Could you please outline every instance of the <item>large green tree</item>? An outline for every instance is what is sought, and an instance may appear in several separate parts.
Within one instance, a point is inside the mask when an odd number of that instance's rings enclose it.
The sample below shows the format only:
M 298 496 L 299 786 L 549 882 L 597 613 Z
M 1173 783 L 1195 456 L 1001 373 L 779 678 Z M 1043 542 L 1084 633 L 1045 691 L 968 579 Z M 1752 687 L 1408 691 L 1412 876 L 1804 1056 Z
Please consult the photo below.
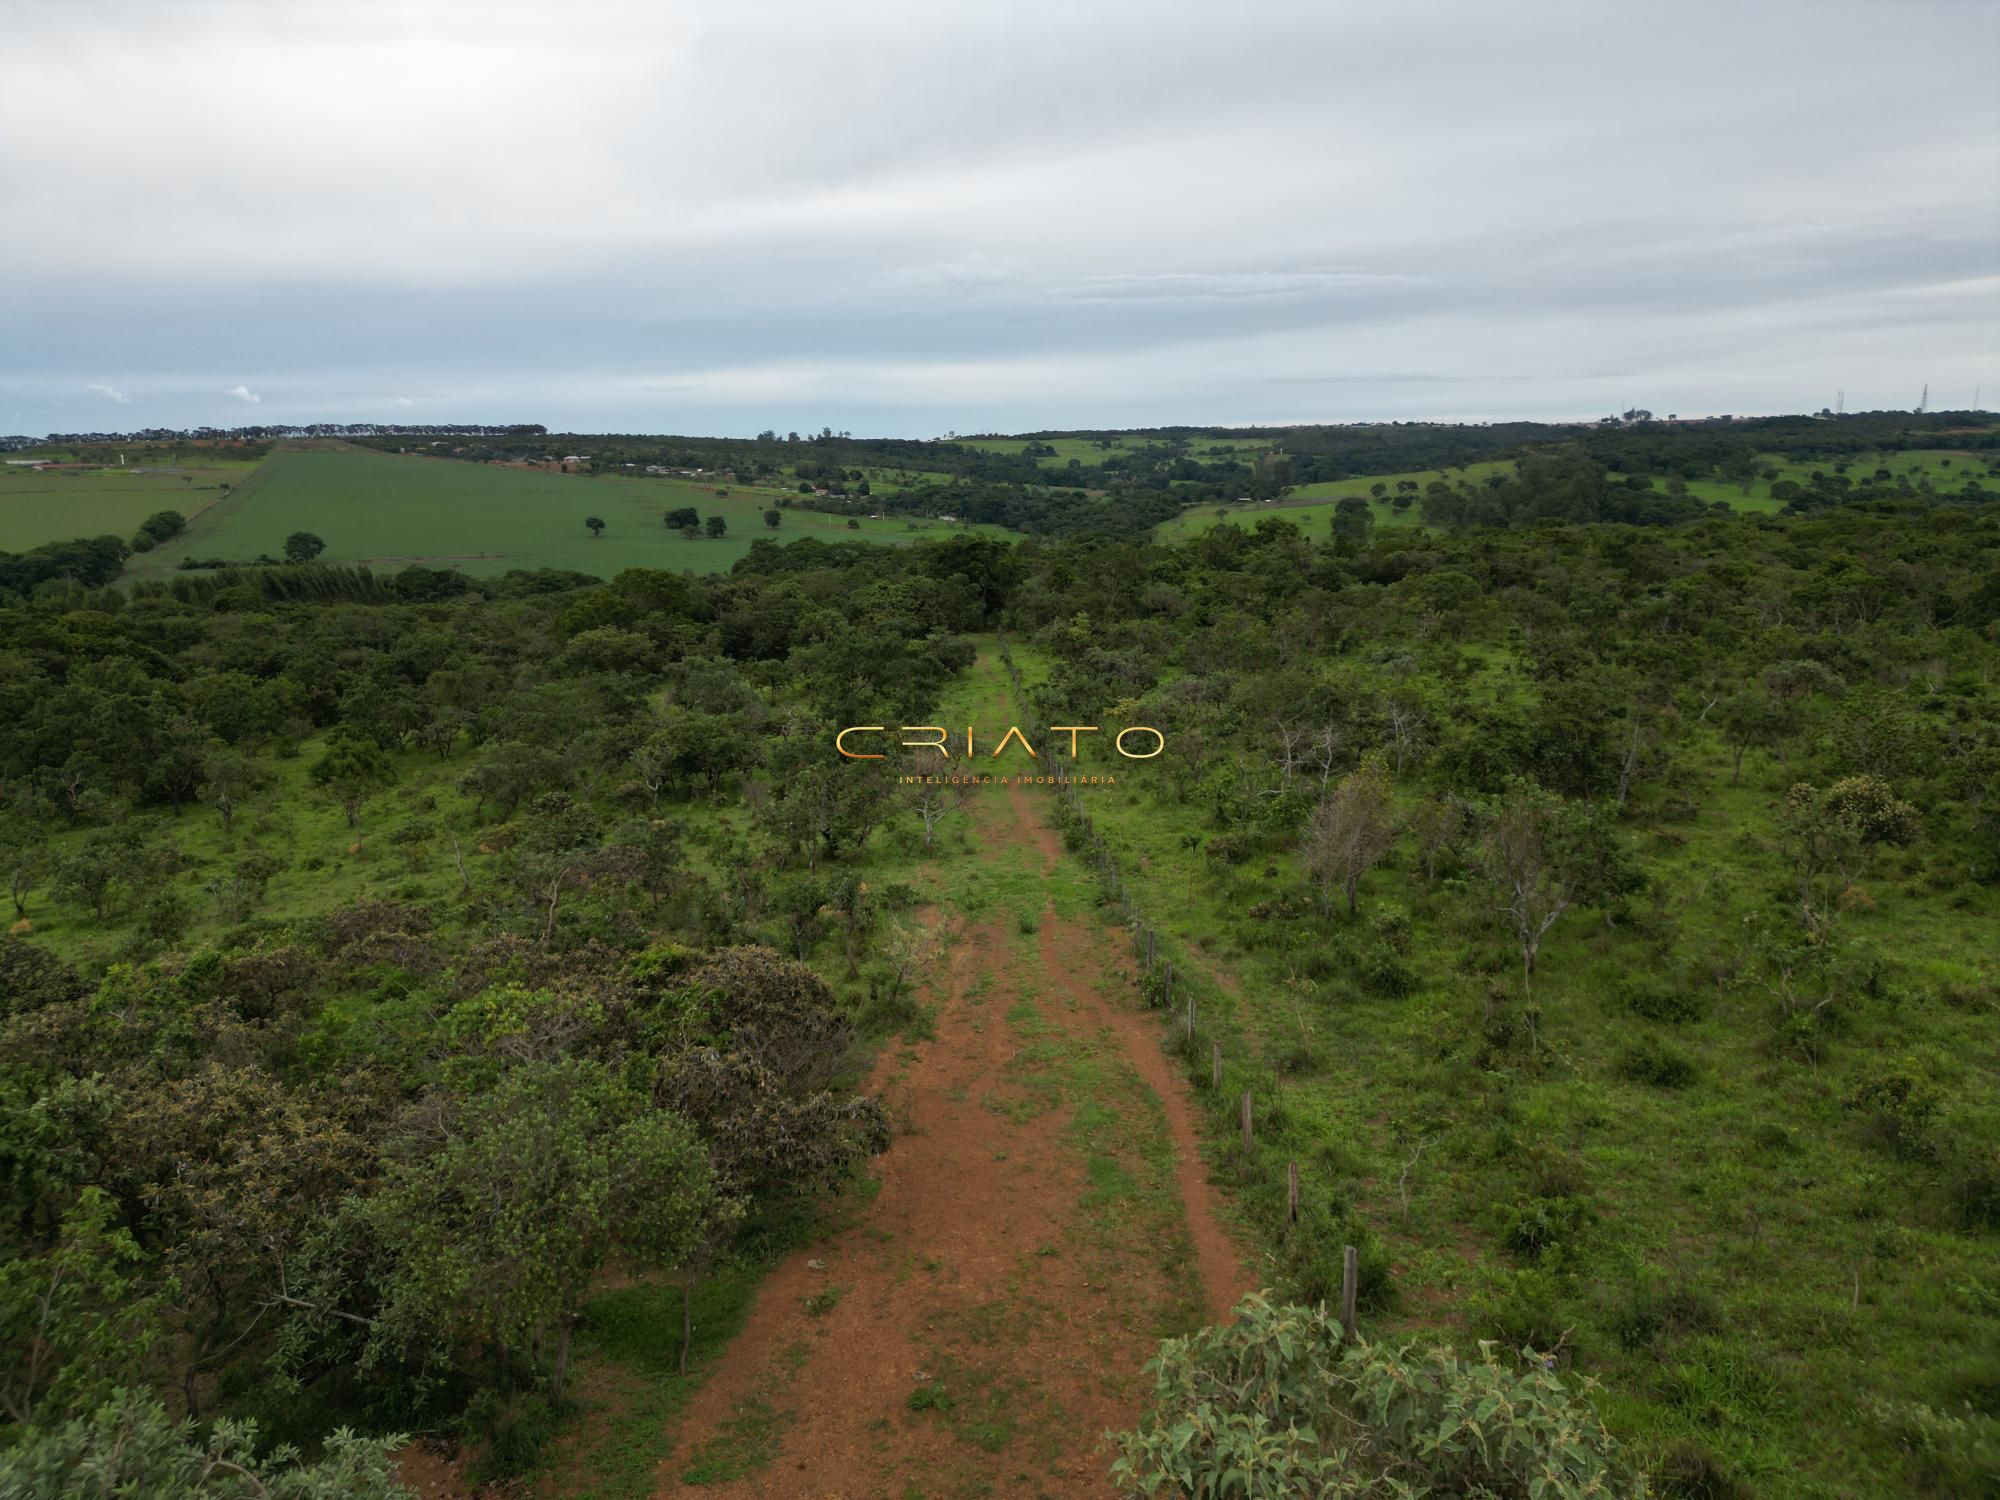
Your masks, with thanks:
M 636 1267 L 679 1264 L 724 1210 L 707 1161 L 689 1125 L 628 1089 L 603 1065 L 574 1057 L 516 1067 L 488 1092 L 459 1104 L 437 1149 L 399 1165 L 366 1208 L 382 1243 L 396 1248 L 374 1333 L 383 1350 L 442 1343 L 471 1355 L 485 1348 L 540 1375 L 551 1400 L 560 1400 L 566 1385 L 572 1336 L 592 1281 L 615 1254 Z

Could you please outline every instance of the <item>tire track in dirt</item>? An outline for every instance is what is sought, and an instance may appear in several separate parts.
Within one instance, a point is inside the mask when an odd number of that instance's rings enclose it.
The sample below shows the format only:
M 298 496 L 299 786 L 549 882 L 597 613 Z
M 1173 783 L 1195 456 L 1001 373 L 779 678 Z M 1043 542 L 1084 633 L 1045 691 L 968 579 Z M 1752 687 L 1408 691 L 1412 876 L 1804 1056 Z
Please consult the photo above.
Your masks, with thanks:
M 1188 1085 L 1162 1048 L 1160 1023 L 1137 1009 L 1109 1001 L 1087 976 L 1104 965 L 1101 943 L 1080 924 L 1061 922 L 1050 905 L 1044 912 L 1039 948 L 1043 969 L 1074 995 L 1089 1004 L 1095 1018 L 1118 1035 L 1124 1054 L 1164 1107 L 1176 1155 L 1176 1174 L 1185 1219 L 1194 1243 L 1209 1320 L 1221 1321 L 1244 1294 L 1257 1288 L 1240 1246 L 1222 1229 L 1221 1194 L 1209 1180 L 1200 1145 L 1200 1132 Z M 1016 839 L 1032 842 L 1043 856 L 1045 875 L 1054 871 L 1064 854 L 1059 835 L 1034 815 L 1033 794 L 1016 782 L 1008 784 L 1008 801 Z
M 1214 1217 L 1216 1201 L 1196 1151 L 1193 1112 L 1147 1017 L 1113 999 L 1120 982 L 1088 927 L 1058 918 L 1047 903 L 1029 964 L 1007 914 L 960 926 L 950 934 L 933 1040 L 884 1054 L 872 1083 L 909 1125 L 878 1162 L 876 1195 L 836 1236 L 787 1258 L 764 1282 L 747 1321 L 674 1427 L 679 1441 L 659 1472 L 657 1494 L 735 1497 L 1109 1496 L 1103 1432 L 1135 1421 L 1144 1395 L 1141 1367 L 1190 1295 L 1174 1278 L 1197 1270 L 1208 1317 L 1220 1316 L 1253 1281 Z M 1133 1115 L 1149 1113 L 1144 1094 L 1157 1095 L 1175 1156 L 1172 1182 L 1193 1254 L 1191 1272 L 1176 1272 L 1177 1248 L 1106 1226 L 1092 1204 L 1111 1147 L 1095 1139 L 1083 1150 L 1069 1128 L 1080 1103 L 1048 1069 L 1055 1052 L 1126 1081 Z M 986 849 L 1040 854 L 1044 879 L 1061 859 L 1061 847 L 1033 814 L 1031 792 L 1010 784 L 1004 797 L 984 796 L 975 812 Z M 725 1482 L 689 1485 L 681 1478 L 719 1436 L 748 1421 L 766 1425 L 762 1466 Z

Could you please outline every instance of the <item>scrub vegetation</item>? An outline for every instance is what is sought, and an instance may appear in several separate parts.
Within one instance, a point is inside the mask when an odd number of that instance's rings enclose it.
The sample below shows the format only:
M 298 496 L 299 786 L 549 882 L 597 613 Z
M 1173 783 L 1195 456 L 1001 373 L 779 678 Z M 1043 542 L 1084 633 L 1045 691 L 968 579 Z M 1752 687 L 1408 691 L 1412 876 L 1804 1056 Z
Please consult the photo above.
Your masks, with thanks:
M 872 444 L 833 434 L 702 441 L 492 431 L 447 457 L 283 445 L 205 511 L 151 502 L 104 534 L 45 539 L 0 558 L 0 1180 L 0 1494 L 372 1495 L 501 1481 L 538 1494 L 780 1493 L 805 1466 L 854 1493 L 1007 1494 L 1977 1495 L 2000 1484 L 2000 521 L 1997 430 L 1960 417 L 1672 424 L 1171 431 Z M 976 725 L 977 766 L 867 735 L 882 761 L 836 754 L 843 725 Z M 1039 781 L 965 786 L 905 779 L 941 769 L 1046 778 L 1070 742 L 1042 726 L 1083 725 L 1074 802 Z M 1174 1010 L 1099 871 L 1102 852 L 1175 968 Z M 1123 760 L 1108 730 L 1156 725 L 1164 753 Z M 1355 1326 L 1335 1318 L 1346 1246 L 1359 1252 Z

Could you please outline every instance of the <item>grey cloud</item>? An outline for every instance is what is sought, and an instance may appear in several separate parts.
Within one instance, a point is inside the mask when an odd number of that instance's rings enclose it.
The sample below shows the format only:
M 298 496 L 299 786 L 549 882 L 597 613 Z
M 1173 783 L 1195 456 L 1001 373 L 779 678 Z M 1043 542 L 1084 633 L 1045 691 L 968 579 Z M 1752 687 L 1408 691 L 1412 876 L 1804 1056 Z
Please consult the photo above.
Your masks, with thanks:
M 1599 414 L 1608 380 L 1653 409 L 1755 411 L 1912 402 L 1916 388 L 1997 390 L 2000 104 L 1985 75 L 2000 11 L 1942 0 L 1689 3 L 1173 3 L 576 4 L 563 28 L 525 2 L 265 6 L 101 0 L 10 17 L 10 86 L 1 96 L 0 395 L 47 427 L 103 425 L 105 370 L 159 422 L 240 421 L 254 369 L 260 418 L 395 418 L 418 391 L 423 415 L 684 431 L 832 425 L 897 433 L 1132 422 Z M 118 185 L 193 165 L 204 191 L 149 200 L 138 224 Z

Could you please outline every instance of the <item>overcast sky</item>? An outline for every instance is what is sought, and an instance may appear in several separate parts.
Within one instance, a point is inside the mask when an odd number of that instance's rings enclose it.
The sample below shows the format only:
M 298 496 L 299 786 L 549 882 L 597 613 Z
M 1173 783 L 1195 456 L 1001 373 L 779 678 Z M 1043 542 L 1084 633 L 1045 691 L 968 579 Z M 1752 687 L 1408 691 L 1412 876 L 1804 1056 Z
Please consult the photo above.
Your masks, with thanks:
M 2000 406 L 2000 6 L 1983 0 L 1358 3 L 882 3 L 872 0 L 467 4 L 0 0 L 0 432 L 294 420 L 533 421 L 581 429 L 733 434 L 825 426 L 893 436 L 1111 425 L 1592 416 L 1638 404 L 1663 414 L 1800 410 L 1913 406 L 1927 381 L 1933 407 Z

